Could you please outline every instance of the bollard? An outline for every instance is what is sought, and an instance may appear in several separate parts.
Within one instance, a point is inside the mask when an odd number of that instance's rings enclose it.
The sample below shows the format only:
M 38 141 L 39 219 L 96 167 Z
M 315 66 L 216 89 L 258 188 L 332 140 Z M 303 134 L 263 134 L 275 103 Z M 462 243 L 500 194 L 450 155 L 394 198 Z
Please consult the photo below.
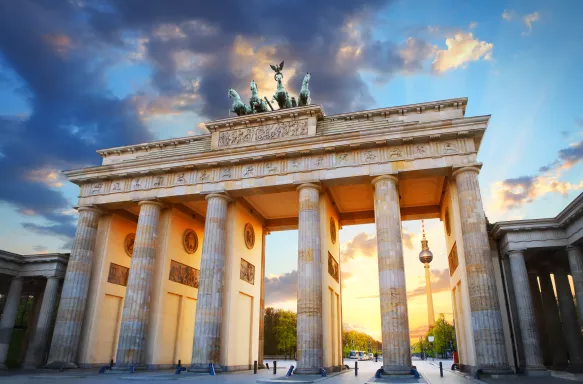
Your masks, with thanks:
M 99 374 L 103 374 L 104 373 L 109 369 L 111 368 L 108 366 L 104 366 L 100 368 L 98 372 Z
M 273 361 L 273 374 L 276 374 L 276 368 L 277 370 L 276 365 L 276 361 Z
M 175 374 L 177 375 L 181 375 L 179 374 L 183 371 L 186 371 L 186 367 L 183 367 L 182 366 L 178 367 L 175 371 Z
M 181 361 L 179 358 L 178 363 L 176 368 L 178 368 L 182 367 Z
M 416 369 L 411 369 L 410 373 L 417 379 L 420 378 L 420 375 Z
M 474 378 L 478 380 L 480 379 L 480 375 L 484 372 L 483 371 L 482 369 L 478 369 L 474 374 Z
M 269 366 L 267 362 L 265 363 L 266 369 L 269 369 Z
M 384 373 L 384 372 L 383 368 L 381 368 L 377 370 L 375 374 L 375 378 L 379 378 L 378 379 L 382 378 L 382 373 Z
M 114 364 L 113 359 L 110 360 L 109 369 L 113 369 L 112 368 Z
M 209 372 L 211 376 L 214 376 L 215 375 L 215 371 L 213 363 L 209 363 Z
M 320 373 L 322 377 L 326 377 L 326 371 L 322 368 L 320 368 Z
M 358 376 L 358 361 L 355 361 L 355 376 Z
M 443 377 L 443 366 L 442 362 L 439 363 L 440 373 L 440 377 Z
M 294 367 L 295 366 L 291 365 L 286 374 L 286 377 L 290 377 L 292 375 Z
M 135 369 L 134 365 L 132 365 L 129 367 L 129 371 L 132 375 L 135 371 Z
M 258 366 L 258 362 L 256 361 L 254 361 L 254 374 L 257 374 Z

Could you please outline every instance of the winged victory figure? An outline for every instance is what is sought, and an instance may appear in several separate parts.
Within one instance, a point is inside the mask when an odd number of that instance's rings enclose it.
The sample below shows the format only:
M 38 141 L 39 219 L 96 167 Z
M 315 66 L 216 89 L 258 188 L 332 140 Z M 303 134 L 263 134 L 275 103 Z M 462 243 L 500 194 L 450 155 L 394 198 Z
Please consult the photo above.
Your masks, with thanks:
M 282 75 L 281 72 L 283 69 L 284 65 L 284 61 L 283 61 L 278 65 L 270 65 L 270 66 L 275 72 L 275 76 L 278 76 L 276 75 L 281 74 L 283 77 L 283 73 Z

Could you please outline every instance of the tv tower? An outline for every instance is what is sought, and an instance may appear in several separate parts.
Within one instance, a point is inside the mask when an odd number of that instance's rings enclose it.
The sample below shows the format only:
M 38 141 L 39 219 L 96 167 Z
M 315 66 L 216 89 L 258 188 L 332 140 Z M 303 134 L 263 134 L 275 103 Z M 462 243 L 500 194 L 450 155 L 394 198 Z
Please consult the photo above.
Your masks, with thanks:
M 424 265 L 425 270 L 426 286 L 426 291 L 428 310 L 428 326 L 434 326 L 435 322 L 434 311 L 430 278 L 430 272 L 429 265 L 433 258 L 433 255 L 428 246 L 428 241 L 425 236 L 424 224 L 424 220 L 422 220 L 422 231 L 423 237 L 421 241 L 422 249 L 419 255 L 419 259 Z

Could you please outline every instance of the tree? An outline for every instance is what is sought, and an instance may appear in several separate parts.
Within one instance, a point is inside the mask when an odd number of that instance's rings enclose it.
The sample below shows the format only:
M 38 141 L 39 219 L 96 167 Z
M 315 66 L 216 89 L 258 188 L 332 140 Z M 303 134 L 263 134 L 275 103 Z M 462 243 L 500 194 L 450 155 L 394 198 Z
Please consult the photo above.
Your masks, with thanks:
M 446 321 L 444 315 L 440 314 L 432 330 L 434 338 L 435 338 L 433 343 L 435 352 L 443 354 L 451 346 L 455 347 L 455 329 L 453 325 Z
M 279 317 L 278 323 L 275 328 L 275 332 L 277 343 L 277 347 L 279 351 L 283 351 L 285 355 L 290 352 L 290 348 L 296 346 L 296 338 L 297 328 L 296 330 L 297 317 L 296 313 L 289 311 L 285 311 L 281 310 Z

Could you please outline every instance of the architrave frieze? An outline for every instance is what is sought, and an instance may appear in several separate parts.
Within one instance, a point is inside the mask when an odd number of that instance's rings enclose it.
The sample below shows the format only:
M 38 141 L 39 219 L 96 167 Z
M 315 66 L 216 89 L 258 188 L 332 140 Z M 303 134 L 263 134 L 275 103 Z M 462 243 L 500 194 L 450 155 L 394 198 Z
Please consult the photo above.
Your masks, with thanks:
M 159 197 L 210 193 L 219 190 L 223 191 L 244 189 L 272 185 L 291 184 L 296 181 L 309 179 L 324 180 L 346 177 L 356 177 L 377 174 L 466 165 L 475 163 L 477 154 L 471 136 L 437 141 L 417 142 L 410 141 L 400 144 L 381 143 L 372 147 L 339 148 L 333 151 L 308 152 L 299 156 L 262 158 L 254 161 L 218 164 L 205 168 L 181 168 L 178 172 L 171 169 L 165 174 L 151 174 L 135 173 L 129 174 L 120 179 L 93 181 L 81 184 L 80 203 L 85 204 L 91 203 L 96 204 L 108 202 L 132 200 L 136 198 Z

